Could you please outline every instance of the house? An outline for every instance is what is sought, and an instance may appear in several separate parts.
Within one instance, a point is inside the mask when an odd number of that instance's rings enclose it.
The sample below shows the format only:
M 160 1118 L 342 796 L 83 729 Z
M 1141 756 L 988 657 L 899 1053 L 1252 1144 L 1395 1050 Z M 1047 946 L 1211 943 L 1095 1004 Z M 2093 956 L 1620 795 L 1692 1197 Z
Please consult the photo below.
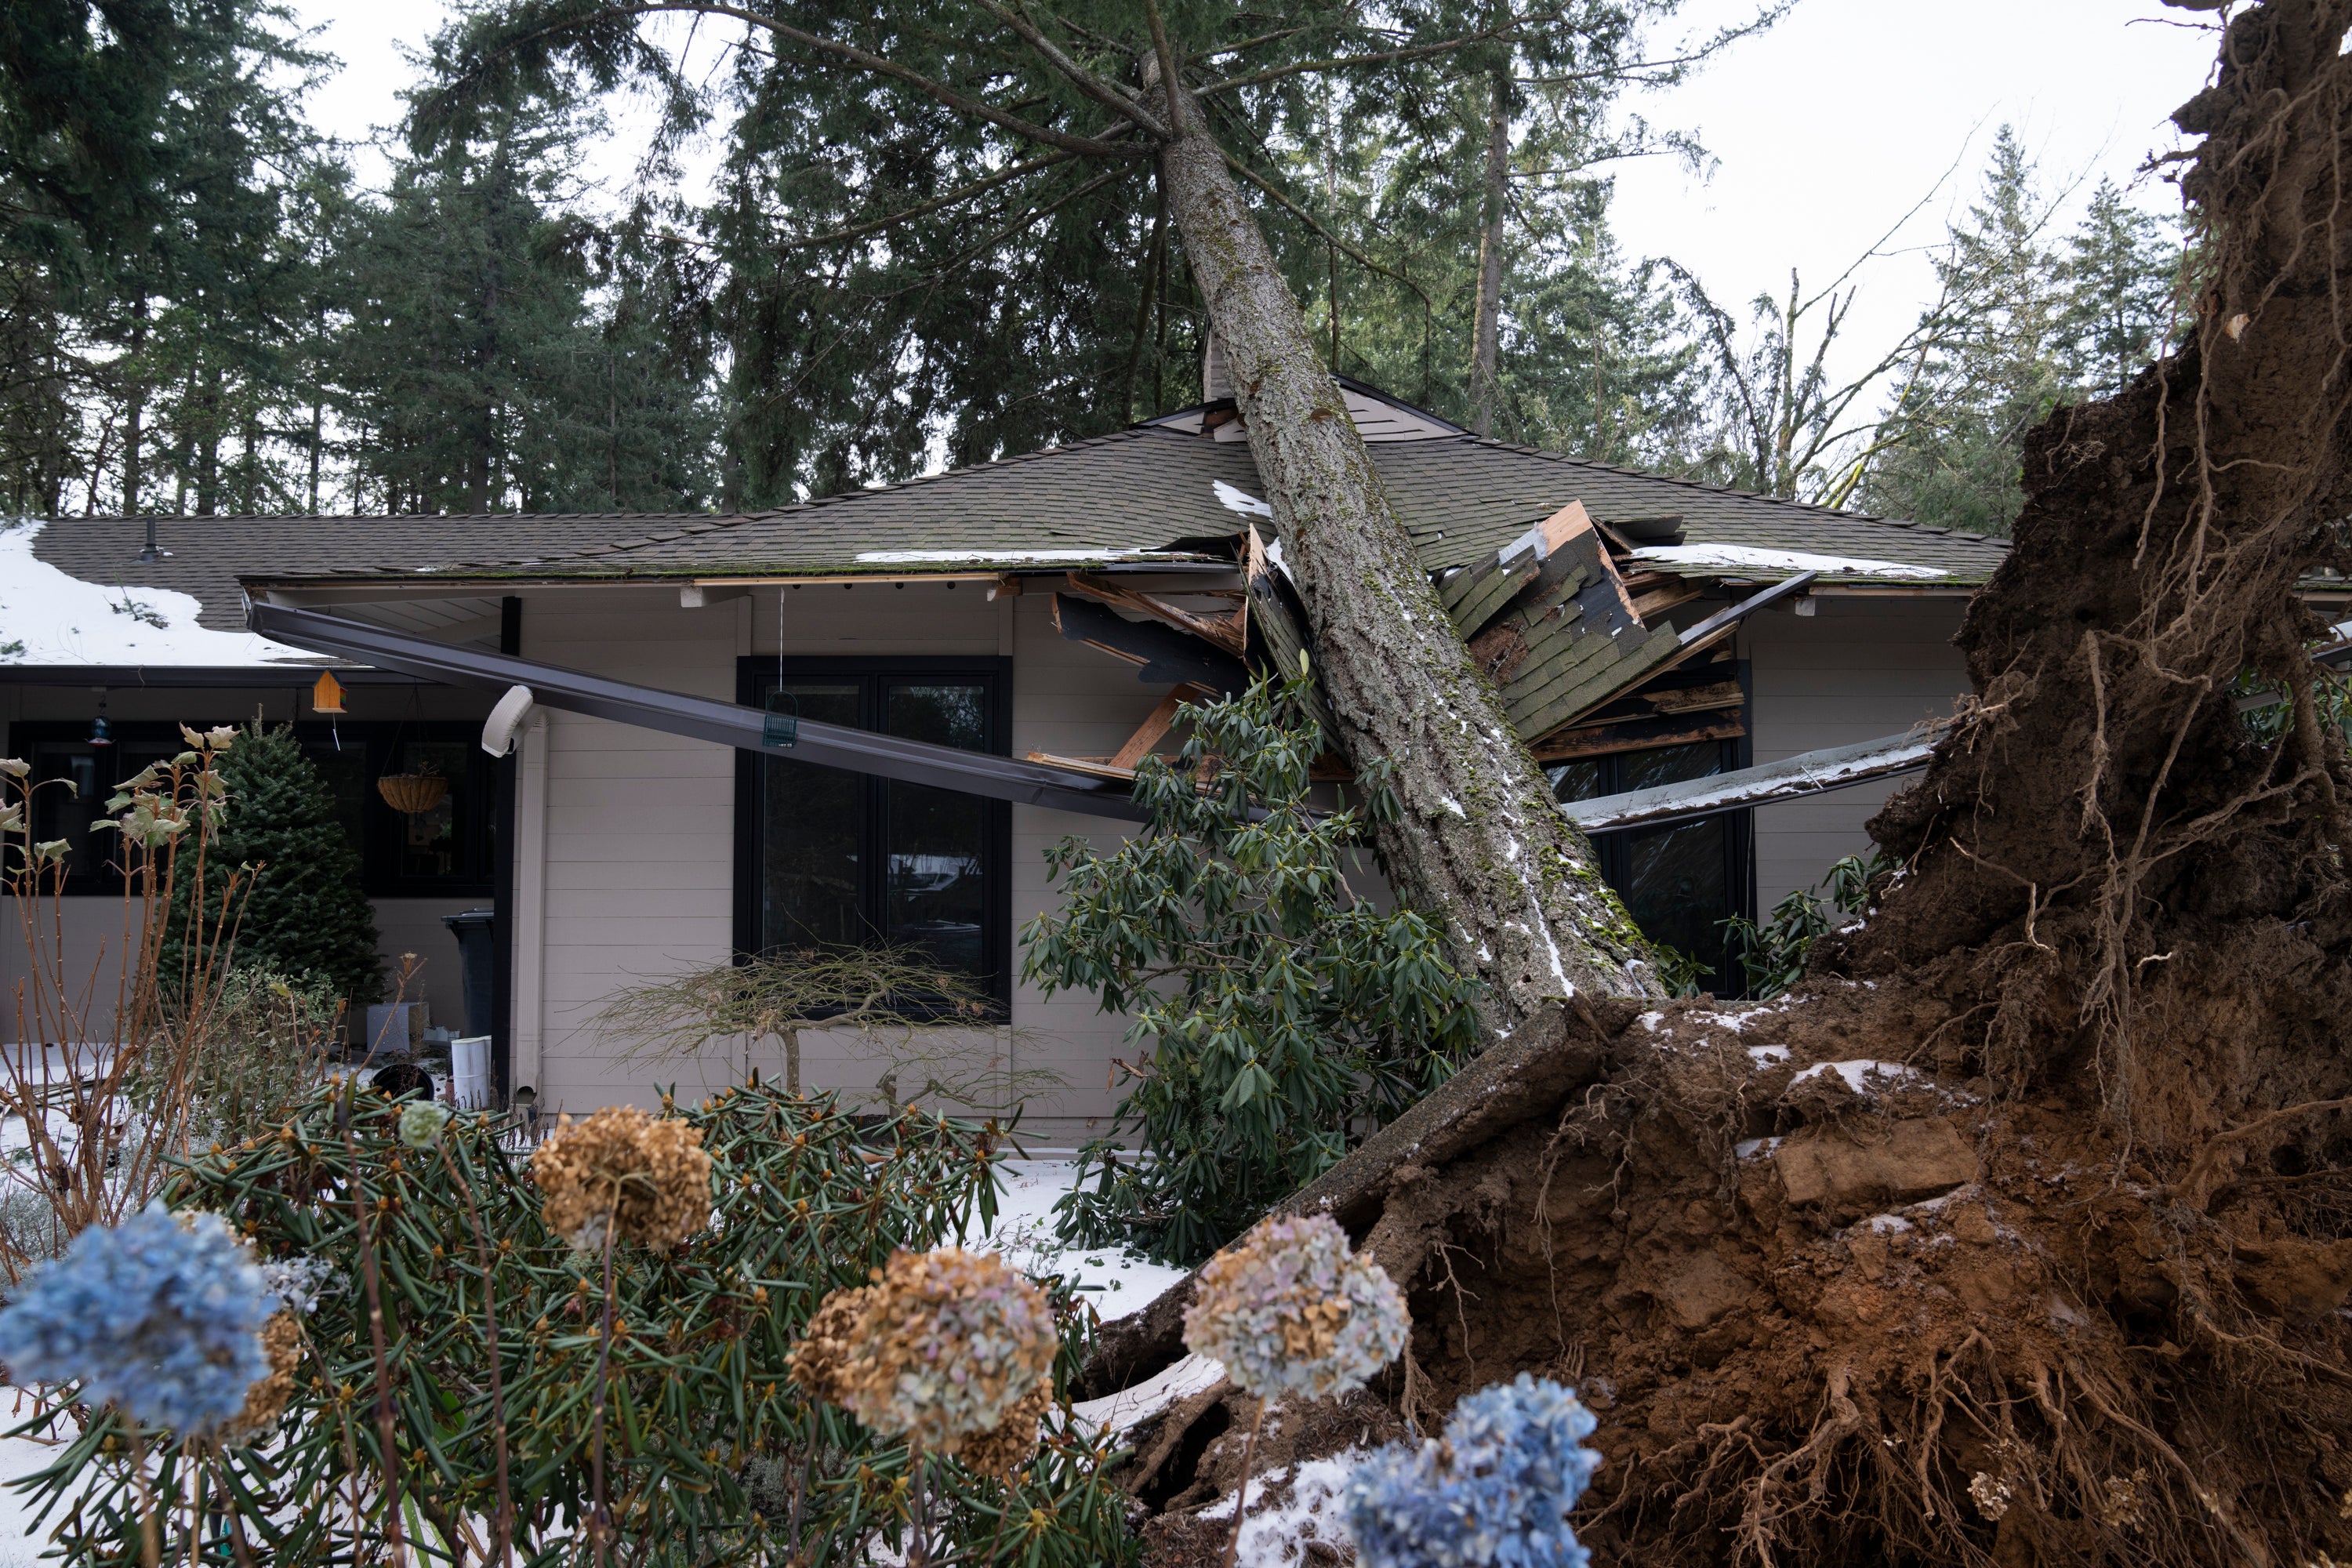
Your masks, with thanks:
M 1125 768 L 1166 730 L 1172 693 L 1233 685 L 1255 658 L 1302 637 L 1253 462 L 1229 400 L 1070 446 L 756 515 L 160 519 L 150 560 L 145 519 L 62 518 L 0 531 L 0 749 L 97 792 L 176 744 L 176 721 L 290 721 L 334 784 L 362 855 L 386 952 L 417 952 L 436 1020 L 460 1016 L 448 912 L 495 906 L 502 937 L 495 1011 L 500 1081 L 571 1110 L 774 1072 L 776 1043 L 737 1041 L 688 1061 L 643 1062 L 599 1030 L 598 1009 L 618 985 L 744 952 L 882 932 L 975 973 L 1005 1002 L 1005 1026 L 974 1035 L 973 1052 L 1058 1074 L 1068 1087 L 1023 1124 L 1050 1144 L 1106 1124 L 1123 1026 L 1078 995 L 1044 999 L 1018 982 L 1017 925 L 1052 904 L 1044 851 L 1064 835 L 1117 836 Z M 1480 438 L 1352 382 L 1344 390 L 1402 520 L 1564 798 L 1608 795 L 1904 731 L 1948 712 L 1968 682 L 1951 639 L 1967 597 L 2004 557 L 2002 542 L 1662 479 Z M 1653 934 L 1722 963 L 1720 921 L 1768 907 L 1866 842 L 1861 826 L 1891 786 L 1884 783 L 1599 840 L 1604 868 Z M 606 695 L 533 706 L 502 760 L 477 743 L 501 691 L 567 671 Z M 92 955 L 121 924 L 99 855 L 81 854 L 66 907 L 74 942 Z M 837 1040 L 807 1041 L 809 1081 L 863 1089 L 879 1069 Z M 429 769 L 450 782 L 431 811 L 395 812 L 373 781 Z M 1612 634 L 1546 668 L 1579 613 Z M 312 684 L 326 667 L 343 687 L 342 713 L 319 711 Z M 1587 658 L 1619 662 L 1604 679 L 1561 673 Z M 976 753 L 971 786 L 940 759 Z

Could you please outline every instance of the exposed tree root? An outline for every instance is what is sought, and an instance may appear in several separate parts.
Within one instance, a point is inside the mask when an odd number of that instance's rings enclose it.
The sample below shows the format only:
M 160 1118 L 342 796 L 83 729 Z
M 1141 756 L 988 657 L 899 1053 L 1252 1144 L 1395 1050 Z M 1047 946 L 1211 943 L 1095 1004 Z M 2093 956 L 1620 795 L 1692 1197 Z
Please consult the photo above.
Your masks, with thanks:
M 1416 1324 L 1408 1358 L 1374 1394 L 1426 1421 L 1473 1388 L 1523 1369 L 1574 1382 L 1598 1414 L 1607 1462 L 1579 1523 L 1608 1563 L 2326 1564 L 2352 1551 L 2352 766 L 2315 706 L 2298 583 L 2352 564 L 2345 153 L 2352 144 L 2351 0 L 2269 0 L 2230 19 L 2217 78 L 2179 117 L 2204 142 L 2184 175 L 2210 268 L 2188 345 L 2113 401 L 2061 412 L 2031 437 L 2015 548 L 1961 631 L 1975 691 L 1925 776 L 1872 824 L 1903 864 L 1861 931 L 1822 942 L 1800 991 L 1764 1009 L 1609 1005 L 1531 1026 L 1297 1200 L 1335 1213 L 1408 1288 Z M 1116 1335 L 1097 1374 L 1119 1384 L 1172 1359 L 1179 1299 Z M 2264 743 L 2242 722 L 2231 689 L 2247 670 L 2287 692 L 2286 722 Z M 1171 1455 L 1184 1423 L 1234 1420 L 1230 1394 L 1209 1394 L 1149 1436 Z M 1212 1462 L 1161 1496 L 1178 1510 L 1229 1488 Z M 1356 1435 L 1298 1417 L 1339 1447 Z

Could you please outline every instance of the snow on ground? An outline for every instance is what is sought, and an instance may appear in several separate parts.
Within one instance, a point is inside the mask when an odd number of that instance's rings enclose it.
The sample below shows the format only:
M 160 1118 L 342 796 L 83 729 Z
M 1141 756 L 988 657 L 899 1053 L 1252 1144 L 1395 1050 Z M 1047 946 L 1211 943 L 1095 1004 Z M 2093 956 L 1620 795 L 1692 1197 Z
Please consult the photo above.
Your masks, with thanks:
M 84 582 L 34 556 L 34 545 L 44 523 L 26 521 L 0 524 L 0 663 L 30 664 L 259 666 L 289 662 L 317 663 L 317 656 L 249 633 L 216 631 L 199 625 L 200 602 L 184 592 L 126 584 L 138 568 L 135 559 L 124 562 L 125 584 L 108 585 Z
M 1295 1477 L 1287 1466 L 1249 1482 L 1250 1511 L 1245 1513 L 1239 1538 L 1236 1568 L 1292 1568 L 1309 1561 L 1305 1543 L 1317 1541 L 1341 1546 L 1351 1545 L 1344 1522 L 1343 1491 L 1349 1476 L 1368 1456 L 1360 1447 L 1298 1466 Z M 1231 1519 L 1234 1500 L 1228 1497 L 1201 1510 L 1199 1518 Z M 1288 1480 L 1292 1485 L 1287 1500 L 1278 1507 L 1265 1508 L 1263 1503 L 1264 1494 Z
M 49 1549 L 46 1541 L 47 1528 L 37 1531 L 34 1524 L 36 1505 L 32 1498 L 0 1483 L 0 1568 L 32 1568 Z M 9 1481 L 42 1471 L 56 1460 L 58 1446 L 18 1437 L 0 1437 L 0 1481 Z M 16 1425 L 26 1412 L 7 1415 L 9 1426 Z
M 1634 561 L 1664 566 L 1761 569 L 1906 579 L 1935 579 L 1949 575 L 1942 569 L 1863 558 L 1852 558 L 1803 552 L 1716 543 L 1691 543 L 1677 545 L 1639 547 L 1633 552 Z
M 975 1225 L 964 1240 L 1003 1253 L 1011 1263 L 1034 1277 L 1058 1274 L 1071 1279 L 1106 1321 L 1139 1311 L 1186 1276 L 1185 1270 L 1158 1264 L 1118 1247 L 1082 1248 L 1065 1246 L 1056 1236 L 1053 1205 L 1069 1191 L 1077 1171 L 1074 1161 L 1031 1159 L 1005 1161 L 1000 1167 L 999 1213 L 992 1231 L 983 1237 Z

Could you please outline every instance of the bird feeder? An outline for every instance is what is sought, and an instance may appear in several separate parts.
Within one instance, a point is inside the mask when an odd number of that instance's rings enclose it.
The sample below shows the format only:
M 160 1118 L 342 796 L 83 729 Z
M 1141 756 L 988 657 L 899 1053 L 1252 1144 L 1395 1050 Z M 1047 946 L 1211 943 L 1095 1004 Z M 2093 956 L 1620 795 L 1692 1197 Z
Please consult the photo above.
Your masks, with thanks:
M 343 702 L 343 689 L 331 672 L 322 670 L 312 686 L 313 710 L 320 714 L 340 715 L 345 712 Z

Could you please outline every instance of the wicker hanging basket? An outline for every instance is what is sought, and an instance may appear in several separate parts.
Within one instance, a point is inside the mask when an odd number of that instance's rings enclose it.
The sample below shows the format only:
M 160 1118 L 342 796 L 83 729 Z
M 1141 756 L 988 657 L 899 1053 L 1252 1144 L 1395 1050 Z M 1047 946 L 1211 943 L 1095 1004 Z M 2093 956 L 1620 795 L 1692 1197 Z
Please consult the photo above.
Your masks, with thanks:
M 448 780 L 437 774 L 425 773 L 385 774 L 377 780 L 378 791 L 389 805 L 404 815 L 415 816 L 429 812 L 440 805 L 448 792 Z

